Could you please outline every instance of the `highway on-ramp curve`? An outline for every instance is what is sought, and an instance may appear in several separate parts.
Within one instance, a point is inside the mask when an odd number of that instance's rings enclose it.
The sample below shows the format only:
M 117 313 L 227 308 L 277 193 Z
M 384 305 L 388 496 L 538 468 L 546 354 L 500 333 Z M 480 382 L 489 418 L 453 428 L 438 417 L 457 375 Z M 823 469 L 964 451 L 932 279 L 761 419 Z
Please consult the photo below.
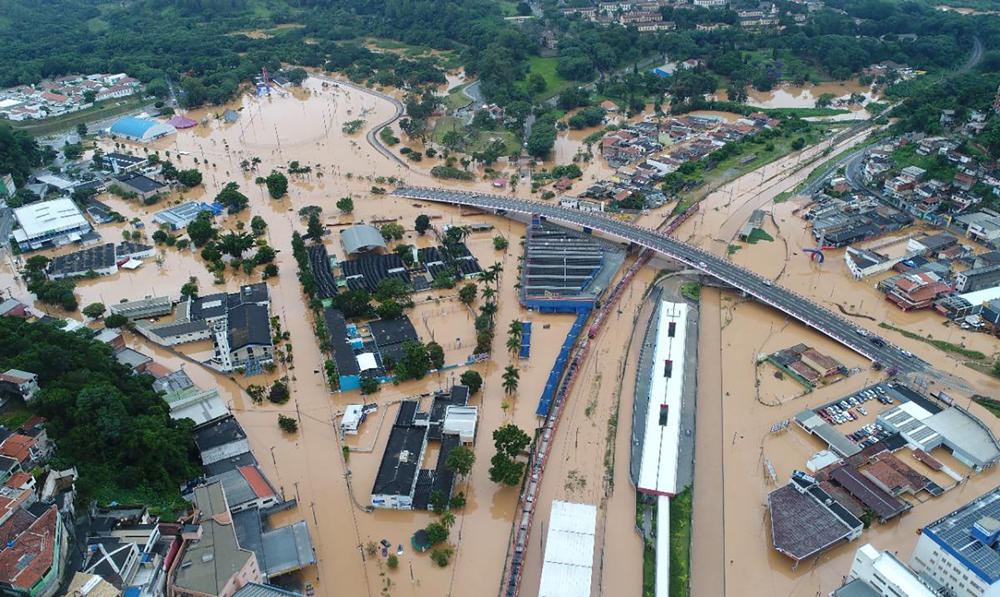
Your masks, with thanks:
M 466 206 L 502 214 L 508 212 L 539 215 L 551 220 L 586 228 L 646 247 L 720 280 L 777 309 L 873 361 L 903 373 L 915 373 L 929 371 L 929 365 L 913 355 L 898 348 L 869 332 L 860 333 L 856 325 L 805 297 L 778 285 L 759 275 L 703 250 L 650 229 L 612 219 L 601 214 L 504 196 L 446 189 L 407 186 L 396 189 L 393 194 L 411 199 Z

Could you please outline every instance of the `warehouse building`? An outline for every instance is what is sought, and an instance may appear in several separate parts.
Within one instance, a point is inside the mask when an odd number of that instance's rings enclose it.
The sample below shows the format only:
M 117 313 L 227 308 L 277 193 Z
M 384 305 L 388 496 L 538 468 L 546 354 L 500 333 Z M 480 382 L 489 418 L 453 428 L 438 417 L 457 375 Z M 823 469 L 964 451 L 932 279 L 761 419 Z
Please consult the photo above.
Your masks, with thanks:
M 981 421 L 969 412 L 955 405 L 938 412 L 932 412 L 919 403 L 911 401 L 879 414 L 877 420 L 886 430 L 898 432 L 913 447 L 928 453 L 940 446 L 949 450 L 956 459 L 978 472 L 995 465 L 1000 459 L 1000 445 L 990 429 Z
M 861 536 L 864 524 L 820 487 L 814 478 L 796 471 L 787 485 L 773 491 L 768 495 L 772 540 L 774 549 L 795 561 L 796 565 L 803 560 L 816 556 L 842 543 L 852 541 Z
M 149 142 L 162 137 L 176 133 L 176 129 L 169 124 L 159 122 L 153 119 L 133 117 L 125 117 L 116 121 L 111 127 L 109 131 L 111 135 L 139 142 Z
M 597 509 L 594 505 L 573 503 L 553 500 L 546 539 L 543 563 L 538 595 L 542 597 L 572 597 L 591 594 Z
M 80 242 L 92 232 L 92 227 L 72 200 L 67 197 L 48 201 L 38 202 L 15 209 L 13 213 L 19 227 L 14 229 L 11 236 L 22 251 L 33 250 L 49 247 L 56 247 L 75 242 Z

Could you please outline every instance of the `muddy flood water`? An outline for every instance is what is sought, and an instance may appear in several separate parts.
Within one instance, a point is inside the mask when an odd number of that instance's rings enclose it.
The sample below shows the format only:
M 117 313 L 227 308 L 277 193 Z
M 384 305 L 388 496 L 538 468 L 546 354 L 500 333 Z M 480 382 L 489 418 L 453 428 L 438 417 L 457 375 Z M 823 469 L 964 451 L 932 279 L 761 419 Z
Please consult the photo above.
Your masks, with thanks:
M 200 386 L 218 388 L 243 426 L 266 474 L 287 498 L 297 497 L 299 507 L 275 516 L 277 525 L 301 519 L 309 523 L 319 565 L 300 574 L 321 595 L 493 595 L 500 585 L 518 490 L 495 485 L 488 477 L 493 429 L 510 421 L 531 433 L 539 423 L 533 411 L 573 317 L 530 313 L 519 307 L 515 288 L 523 224 L 491 215 L 464 215 L 457 209 L 370 193 L 376 177 L 395 176 L 411 184 L 449 186 L 427 173 L 439 160 L 428 159 L 408 169 L 377 152 L 365 140 L 365 131 L 395 113 L 389 101 L 314 76 L 300 89 L 266 98 L 244 97 L 227 106 L 188 112 L 201 125 L 145 147 L 125 144 L 134 153 L 157 150 L 181 168 L 198 167 L 205 175 L 205 185 L 168 200 L 212 199 L 227 182 L 236 181 L 251 200 L 247 211 L 220 219 L 218 226 L 230 230 L 258 215 L 269 223 L 265 237 L 278 252 L 279 277 L 268 281 L 273 313 L 290 336 L 293 360 L 270 375 L 231 378 L 208 371 L 191 359 L 204 359 L 212 348 L 203 343 L 169 351 L 130 335 L 128 343 L 171 368 L 184 368 Z M 493 360 L 476 365 L 486 383 L 471 402 L 481 408 L 473 471 L 456 486 L 469 500 L 450 532 L 455 554 L 445 569 L 410 549 L 410 535 L 436 518 L 428 512 L 364 511 L 398 401 L 452 385 L 464 367 L 398 385 L 388 384 L 368 399 L 380 405 L 358 434 L 341 442 L 334 428 L 346 405 L 363 401 L 358 393 L 331 393 L 324 380 L 322 354 L 314 336 L 310 314 L 296 278 L 290 243 L 292 231 L 306 231 L 298 210 L 309 205 L 323 206 L 323 219 L 332 232 L 323 240 L 331 255 L 344 258 L 337 227 L 352 222 L 397 221 L 407 229 L 403 242 L 424 247 L 434 241 L 411 230 L 417 214 L 429 214 L 434 225 L 492 223 L 494 231 L 473 233 L 466 243 L 483 266 L 502 263 Z M 700 336 L 692 589 L 695 595 L 812 595 L 836 588 L 858 543 L 834 551 L 819 565 L 795 570 L 770 548 L 763 503 L 770 486 L 763 473 L 763 458 L 772 461 L 780 481 L 820 447 L 794 428 L 780 436 L 764 437 L 772 423 L 878 377 L 858 356 L 766 308 L 724 292 L 704 290 Z M 553 498 L 599 505 L 593 596 L 641 594 L 642 543 L 635 529 L 635 493 L 626 476 L 636 355 L 633 331 L 651 309 L 642 296 L 659 266 L 655 262 L 638 275 L 593 345 L 564 412 L 541 491 L 522 584 L 522 595 L 537 594 L 548 511 Z M 714 191 L 676 236 L 722 254 L 753 209 L 774 211 L 766 228 L 776 239 L 739 249 L 731 258 L 831 306 L 859 313 L 858 325 L 875 329 L 883 319 L 994 354 L 991 339 L 944 328 L 931 314 L 901 314 L 882 302 L 869 281 L 853 282 L 837 251 L 817 266 L 800 253 L 810 242 L 794 201 L 773 205 L 774 197 L 800 183 L 827 142 L 771 164 Z M 76 289 L 81 304 L 177 294 L 184 283 L 195 278 L 203 295 L 260 279 L 230 270 L 218 286 L 197 253 L 164 247 L 138 270 L 81 282 Z M 863 372 L 802 398 L 755 366 L 756 355 L 804 341 Z M 463 363 L 474 345 L 473 313 L 458 302 L 452 290 L 419 293 L 410 316 L 422 340 L 442 343 L 448 363 Z M 998 482 L 994 471 L 865 536 L 881 547 L 907 553 L 917 538 L 913 530 Z M 887 337 L 990 395 L 1000 385 L 926 345 L 882 331 Z M 243 388 L 288 375 L 293 399 L 285 405 L 252 404 Z M 309 174 L 290 175 L 289 196 L 275 201 L 254 180 L 294 161 L 312 168 Z M 504 349 L 506 325 L 514 319 L 533 321 L 531 357 L 517 362 Z M 152 214 L 166 205 L 147 207 L 102 195 L 115 210 L 145 223 L 145 235 L 153 234 Z M 398 570 L 389 570 L 383 557 L 369 558 L 363 546 L 383 539 L 405 548 Z M 560 132 L 553 164 L 572 160 L 591 131 Z M 9 258 L 0 268 L 0 284 L 21 300 L 31 301 Z M 520 367 L 520 386 L 513 396 L 504 395 L 500 378 L 508 363 Z M 585 164 L 582 185 L 611 172 L 599 157 Z M 105 242 L 117 242 L 132 224 L 98 226 Z M 299 432 L 285 435 L 277 426 L 278 412 L 299 418 Z M 340 215 L 333 203 L 347 194 L 354 198 L 354 214 Z M 660 224 L 671 205 L 641 218 L 643 225 Z M 348 136 L 341 127 L 356 118 L 366 121 L 361 131 Z M 530 199 L 530 184 L 525 182 L 503 191 Z M 507 237 L 511 247 L 503 253 L 492 248 L 495 233 Z M 497 192 L 483 177 L 462 187 Z M 219 119 L 225 107 L 240 111 L 235 123 Z M 861 134 L 831 149 L 833 154 L 864 139 Z M 244 171 L 240 162 L 260 159 L 256 170 Z M 352 449 L 347 461 L 341 456 L 344 443 Z M 512 166 L 498 166 L 509 177 Z

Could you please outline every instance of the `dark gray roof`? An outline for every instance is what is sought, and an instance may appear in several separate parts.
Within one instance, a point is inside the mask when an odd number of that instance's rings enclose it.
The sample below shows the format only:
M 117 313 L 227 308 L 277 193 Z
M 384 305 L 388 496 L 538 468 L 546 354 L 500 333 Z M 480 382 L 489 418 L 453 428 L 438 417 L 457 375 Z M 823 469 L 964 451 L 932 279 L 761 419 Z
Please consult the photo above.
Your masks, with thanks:
M 768 496 L 773 544 L 775 549 L 796 560 L 802 560 L 817 554 L 845 539 L 851 534 L 852 530 L 848 525 L 809 493 L 802 493 L 791 483 L 771 492 Z
M 141 174 L 135 174 L 117 178 L 118 182 L 125 184 L 143 193 L 154 193 L 166 187 L 166 185 Z
M 203 466 L 206 476 L 212 476 L 219 475 L 228 471 L 235 470 L 242 466 L 253 465 L 259 464 L 252 452 L 245 452 L 236 456 L 220 460 Z
M 390 320 L 379 320 L 369 323 L 369 328 L 384 364 L 387 358 L 398 362 L 402 356 L 403 350 L 402 344 L 408 340 L 419 341 L 419 337 L 408 317 L 404 316 L 398 319 Z
M 415 426 L 413 422 L 418 406 L 416 401 L 406 400 L 401 402 L 395 423 L 390 432 L 386 448 L 372 490 L 372 494 L 399 495 L 409 495 L 414 485 L 420 463 L 420 452 L 424 442 L 427 430 L 427 426 Z
M 227 312 L 228 296 L 224 293 L 218 293 L 196 298 L 192 302 L 190 310 L 190 318 L 193 320 L 202 320 L 208 318 L 220 317 Z
M 195 430 L 195 442 L 199 450 L 202 451 L 224 445 L 247 438 L 246 433 L 234 417 L 230 416 L 209 424 L 204 427 Z
M 255 304 L 243 304 L 228 311 L 228 338 L 231 351 L 250 345 L 271 345 L 271 340 L 268 308 Z
M 316 563 L 313 547 L 307 525 L 303 520 L 288 525 L 264 532 L 262 539 L 266 563 L 265 572 L 269 577 L 273 577 L 300 569 Z
M 71 253 L 54 257 L 49 264 L 46 271 L 51 275 L 65 276 L 83 274 L 89 271 L 107 268 L 115 265 L 116 261 L 115 247 L 111 242 L 99 246 L 85 249 Z
M 360 374 L 360 369 L 353 349 L 348 341 L 346 320 L 340 311 L 332 308 L 325 308 L 324 313 L 324 319 L 329 334 L 331 349 L 339 375 L 346 376 Z

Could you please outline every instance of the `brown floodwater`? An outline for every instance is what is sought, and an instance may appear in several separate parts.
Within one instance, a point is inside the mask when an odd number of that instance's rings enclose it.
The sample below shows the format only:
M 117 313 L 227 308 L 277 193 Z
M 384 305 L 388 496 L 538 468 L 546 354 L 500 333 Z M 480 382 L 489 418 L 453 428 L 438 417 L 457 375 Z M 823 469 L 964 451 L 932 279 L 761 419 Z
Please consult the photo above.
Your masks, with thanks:
M 149 145 L 182 167 L 198 167 L 205 175 L 205 187 L 183 193 L 185 199 L 211 199 L 227 181 L 236 181 L 251 200 L 248 211 L 219 223 L 230 229 L 258 214 L 269 223 L 265 237 L 278 252 L 279 278 L 268 281 L 274 313 L 291 337 L 292 361 L 269 376 L 233 379 L 204 369 L 194 361 L 206 355 L 205 342 L 168 351 L 131 336 L 127 341 L 169 367 L 183 367 L 202 387 L 217 387 L 245 428 L 262 468 L 286 497 L 298 497 L 299 507 L 275 516 L 277 524 L 302 519 L 310 525 L 319 564 L 299 575 L 322 595 L 376 595 L 386 588 L 394 595 L 472 595 L 496 590 L 502 573 L 518 491 L 493 484 L 488 477 L 492 429 L 510 421 L 531 432 L 538 423 L 533 409 L 573 318 L 524 312 L 515 297 L 518 244 L 525 226 L 493 215 L 464 215 L 456 208 L 411 202 L 369 192 L 377 176 L 396 176 L 410 183 L 495 191 L 487 180 L 465 183 L 439 181 L 427 175 L 432 158 L 406 170 L 366 144 L 363 131 L 393 115 L 393 106 L 380 98 L 313 77 L 303 88 L 262 98 L 245 96 L 226 106 L 192 111 L 187 115 L 205 123 Z M 415 215 L 428 213 L 436 226 L 474 222 L 493 223 L 495 231 L 472 234 L 467 244 L 484 266 L 502 262 L 495 358 L 475 366 L 485 377 L 484 389 L 472 401 L 481 407 L 475 467 L 459 487 L 469 498 L 450 535 L 456 553 L 446 569 L 433 565 L 426 554 L 410 553 L 409 536 L 435 518 L 427 512 L 363 512 L 387 436 L 397 401 L 449 386 L 463 368 L 384 388 L 372 398 L 381 408 L 347 444 L 357 449 L 344 463 L 335 427 L 337 414 L 361 396 L 329 392 L 324 381 L 323 360 L 297 280 L 289 243 L 293 231 L 306 229 L 296 212 L 306 205 L 322 205 L 327 224 L 395 218 L 409 229 L 403 243 L 428 244 L 411 230 Z M 716 595 L 720 586 L 753 587 L 752 593 L 811 594 L 831 590 L 847 568 L 853 547 L 834 551 L 832 565 L 795 572 L 768 547 L 762 504 L 767 489 L 760 460 L 770 457 L 782 479 L 817 447 L 793 429 L 780 438 L 761 439 L 771 423 L 803 407 L 858 386 L 875 373 L 866 372 L 802 398 L 782 397 L 795 388 L 771 384 L 768 374 L 760 374 L 762 398 L 781 403 L 774 408 L 757 401 L 747 381 L 755 376 L 754 355 L 803 340 L 853 365 L 863 366 L 861 359 L 770 310 L 723 293 L 712 316 L 712 292 L 707 291 L 700 348 L 698 446 L 692 578 L 696 594 Z M 651 266 L 638 276 L 594 346 L 569 399 L 543 486 L 538 521 L 546 521 L 549 501 L 554 497 L 601 505 L 594 592 L 634 594 L 640 581 L 641 543 L 634 531 L 634 491 L 627 482 L 628 423 L 611 436 L 618 451 L 612 493 L 601 457 L 608 445 L 607 423 L 617 403 L 620 421 L 630 421 L 632 360 L 626 347 L 642 292 L 653 275 Z M 937 327 L 929 315 L 889 311 L 867 282 L 852 281 L 837 254 L 818 267 L 800 255 L 809 240 L 791 202 L 768 207 L 774 196 L 798 183 L 811 168 L 799 167 L 821 149 L 810 148 L 726 185 L 708 197 L 700 215 L 684 225 L 677 235 L 720 253 L 753 208 L 773 209 L 776 221 L 768 229 L 777 239 L 741 249 L 733 258 L 817 299 L 927 330 L 958 342 L 966 332 Z M 80 305 L 176 293 L 193 276 L 203 293 L 230 291 L 258 278 L 229 270 L 219 286 L 194 252 L 165 248 L 137 270 L 79 283 Z M 422 339 L 442 342 L 449 362 L 461 361 L 472 351 L 472 317 L 447 290 L 420 295 L 411 316 Z M 873 533 L 880 548 L 910 549 L 916 526 L 970 498 L 991 481 L 991 473 Z M 516 395 L 504 396 L 499 376 L 512 359 L 503 350 L 505 325 L 515 318 L 534 321 L 531 359 L 520 363 L 521 383 Z M 999 385 L 924 344 L 893 338 L 912 352 L 960 375 L 987 394 Z M 289 196 L 274 201 L 253 180 L 295 160 L 312 168 L 309 174 L 290 176 Z M 293 399 L 285 405 L 253 405 L 241 388 L 288 375 Z M 523 586 L 529 595 L 539 580 L 543 523 L 534 525 Z M 405 548 L 398 570 L 389 571 L 381 557 L 367 558 L 363 545 L 384 538 Z M 152 207 L 101 197 L 128 218 L 140 218 L 150 236 Z M 31 300 L 8 258 L 0 267 L 0 284 L 21 300 Z M 586 132 L 566 132 L 556 160 L 577 150 Z M 278 412 L 298 417 L 299 433 L 285 435 L 277 426 Z M 99 226 L 106 242 L 118 241 L 130 224 Z M 334 201 L 348 194 L 355 199 L 354 215 L 338 216 Z M 501 233 L 511 241 L 507 253 L 493 250 L 492 235 Z M 585 177 L 603 176 L 607 166 L 598 158 L 587 167 Z M 343 123 L 361 118 L 366 126 L 352 136 L 342 132 Z M 323 240 L 331 254 L 344 257 L 335 232 Z M 226 107 L 241 110 L 238 122 L 226 123 L 217 117 Z M 532 197 L 527 182 L 501 192 Z M 240 162 L 260 158 L 257 171 L 243 172 Z M 643 219 L 659 224 L 666 212 L 658 210 Z M 985 346 L 985 340 L 970 334 L 969 346 Z M 145 148 L 124 144 L 140 154 Z

